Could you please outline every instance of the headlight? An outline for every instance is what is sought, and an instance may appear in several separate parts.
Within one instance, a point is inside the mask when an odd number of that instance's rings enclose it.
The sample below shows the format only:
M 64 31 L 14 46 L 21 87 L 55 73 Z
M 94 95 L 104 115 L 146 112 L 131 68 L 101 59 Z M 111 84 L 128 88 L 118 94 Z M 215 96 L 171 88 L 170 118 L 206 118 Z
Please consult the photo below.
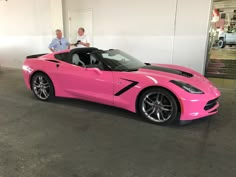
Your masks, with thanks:
M 204 94 L 204 92 L 197 88 L 191 85 L 181 81 L 171 80 L 170 82 L 178 86 L 188 92 L 194 94 Z

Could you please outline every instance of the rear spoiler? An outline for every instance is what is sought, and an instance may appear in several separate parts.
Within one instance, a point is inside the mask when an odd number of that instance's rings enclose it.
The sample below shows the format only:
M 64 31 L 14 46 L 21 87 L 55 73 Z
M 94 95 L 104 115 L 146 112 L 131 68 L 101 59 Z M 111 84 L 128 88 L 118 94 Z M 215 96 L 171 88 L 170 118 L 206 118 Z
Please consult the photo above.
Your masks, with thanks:
M 42 54 L 30 55 L 26 57 L 27 59 L 32 58 L 37 58 L 44 55 L 48 54 L 49 53 L 46 53 Z

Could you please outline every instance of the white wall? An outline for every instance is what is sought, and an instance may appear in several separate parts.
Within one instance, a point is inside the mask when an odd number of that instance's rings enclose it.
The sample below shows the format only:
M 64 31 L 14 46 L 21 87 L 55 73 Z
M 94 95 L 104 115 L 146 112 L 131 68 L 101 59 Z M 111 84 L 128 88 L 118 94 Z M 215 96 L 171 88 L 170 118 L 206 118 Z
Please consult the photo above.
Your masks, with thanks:
M 142 0 L 118 0 L 120 1 L 112 0 L 63 0 L 64 12 L 64 25 L 66 33 L 66 36 L 69 36 L 68 31 L 68 12 L 73 11 L 87 9 L 93 9 L 93 42 L 94 46 L 104 49 L 117 48 L 124 50 L 141 59 L 151 62 L 155 62 L 166 63 L 171 62 L 173 42 L 175 9 L 176 5 L 176 0 L 165 0 L 165 3 L 161 0 L 150 0 L 146 1 Z
M 62 28 L 64 23 L 65 36 L 68 37 L 68 23 L 69 25 L 68 14 L 69 11 L 76 11 L 89 9 L 93 11 L 93 42 L 94 46 L 104 49 L 113 48 L 118 48 L 130 53 L 144 61 L 162 63 L 172 63 L 187 66 L 203 73 L 206 55 L 208 21 L 210 14 L 211 4 L 211 0 L 144 0 L 82 0 L 9 0 L 8 2 L 0 1 L 0 65 L 20 68 L 26 55 L 48 52 L 48 45 L 54 35 L 55 28 Z M 64 14 L 62 19 L 62 5 Z
M 172 63 L 190 67 L 202 73 L 203 74 L 205 62 L 207 41 L 208 21 L 210 14 L 211 4 L 211 0 L 155 0 L 99 0 L 63 0 L 64 24 L 66 36 L 69 36 L 68 31 L 68 12 L 71 11 L 91 9 L 93 12 L 93 36 L 94 46 L 103 49 L 114 48 L 118 48 L 130 53 L 144 61 L 162 63 Z
M 20 68 L 26 56 L 33 54 L 49 52 L 48 45 L 54 35 L 55 28 L 63 28 L 62 11 L 62 5 L 61 0 L 9 0 L 8 2 L 0 1 L 0 61 L 0 65 L 10 67 Z
M 178 0 L 177 12 L 176 19 L 176 26 L 174 43 L 173 60 L 173 64 L 176 64 L 186 66 L 196 70 L 202 73 L 205 69 L 205 65 L 207 54 L 207 50 L 208 30 L 209 32 L 208 25 L 210 20 L 211 10 L 211 0 Z

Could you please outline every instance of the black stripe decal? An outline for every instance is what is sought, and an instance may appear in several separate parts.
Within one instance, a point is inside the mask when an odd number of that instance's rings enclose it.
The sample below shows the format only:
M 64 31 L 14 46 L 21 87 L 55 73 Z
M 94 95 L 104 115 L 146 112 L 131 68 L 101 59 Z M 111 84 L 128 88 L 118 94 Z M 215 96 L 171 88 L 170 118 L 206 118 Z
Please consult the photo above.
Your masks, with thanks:
M 154 70 L 158 71 L 165 72 L 178 75 L 183 76 L 189 78 L 193 77 L 193 74 L 183 71 L 175 69 L 167 68 L 159 66 L 148 65 L 141 68 L 146 69 Z
M 138 84 L 138 82 L 126 79 L 122 79 L 130 82 L 132 83 L 130 84 L 119 91 L 114 95 L 116 96 L 120 96 L 121 95 L 132 88 Z

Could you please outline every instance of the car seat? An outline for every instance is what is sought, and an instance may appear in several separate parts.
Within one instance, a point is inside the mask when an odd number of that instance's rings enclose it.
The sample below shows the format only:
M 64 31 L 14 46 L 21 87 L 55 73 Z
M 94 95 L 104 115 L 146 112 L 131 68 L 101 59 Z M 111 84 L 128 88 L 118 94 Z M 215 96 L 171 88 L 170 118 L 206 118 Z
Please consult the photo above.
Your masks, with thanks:
M 98 64 L 98 62 L 96 58 L 92 53 L 90 56 L 90 64 Z
M 79 66 L 83 66 L 84 67 L 85 66 L 84 62 L 81 61 L 79 55 L 77 54 L 73 54 L 72 59 L 72 64 Z

